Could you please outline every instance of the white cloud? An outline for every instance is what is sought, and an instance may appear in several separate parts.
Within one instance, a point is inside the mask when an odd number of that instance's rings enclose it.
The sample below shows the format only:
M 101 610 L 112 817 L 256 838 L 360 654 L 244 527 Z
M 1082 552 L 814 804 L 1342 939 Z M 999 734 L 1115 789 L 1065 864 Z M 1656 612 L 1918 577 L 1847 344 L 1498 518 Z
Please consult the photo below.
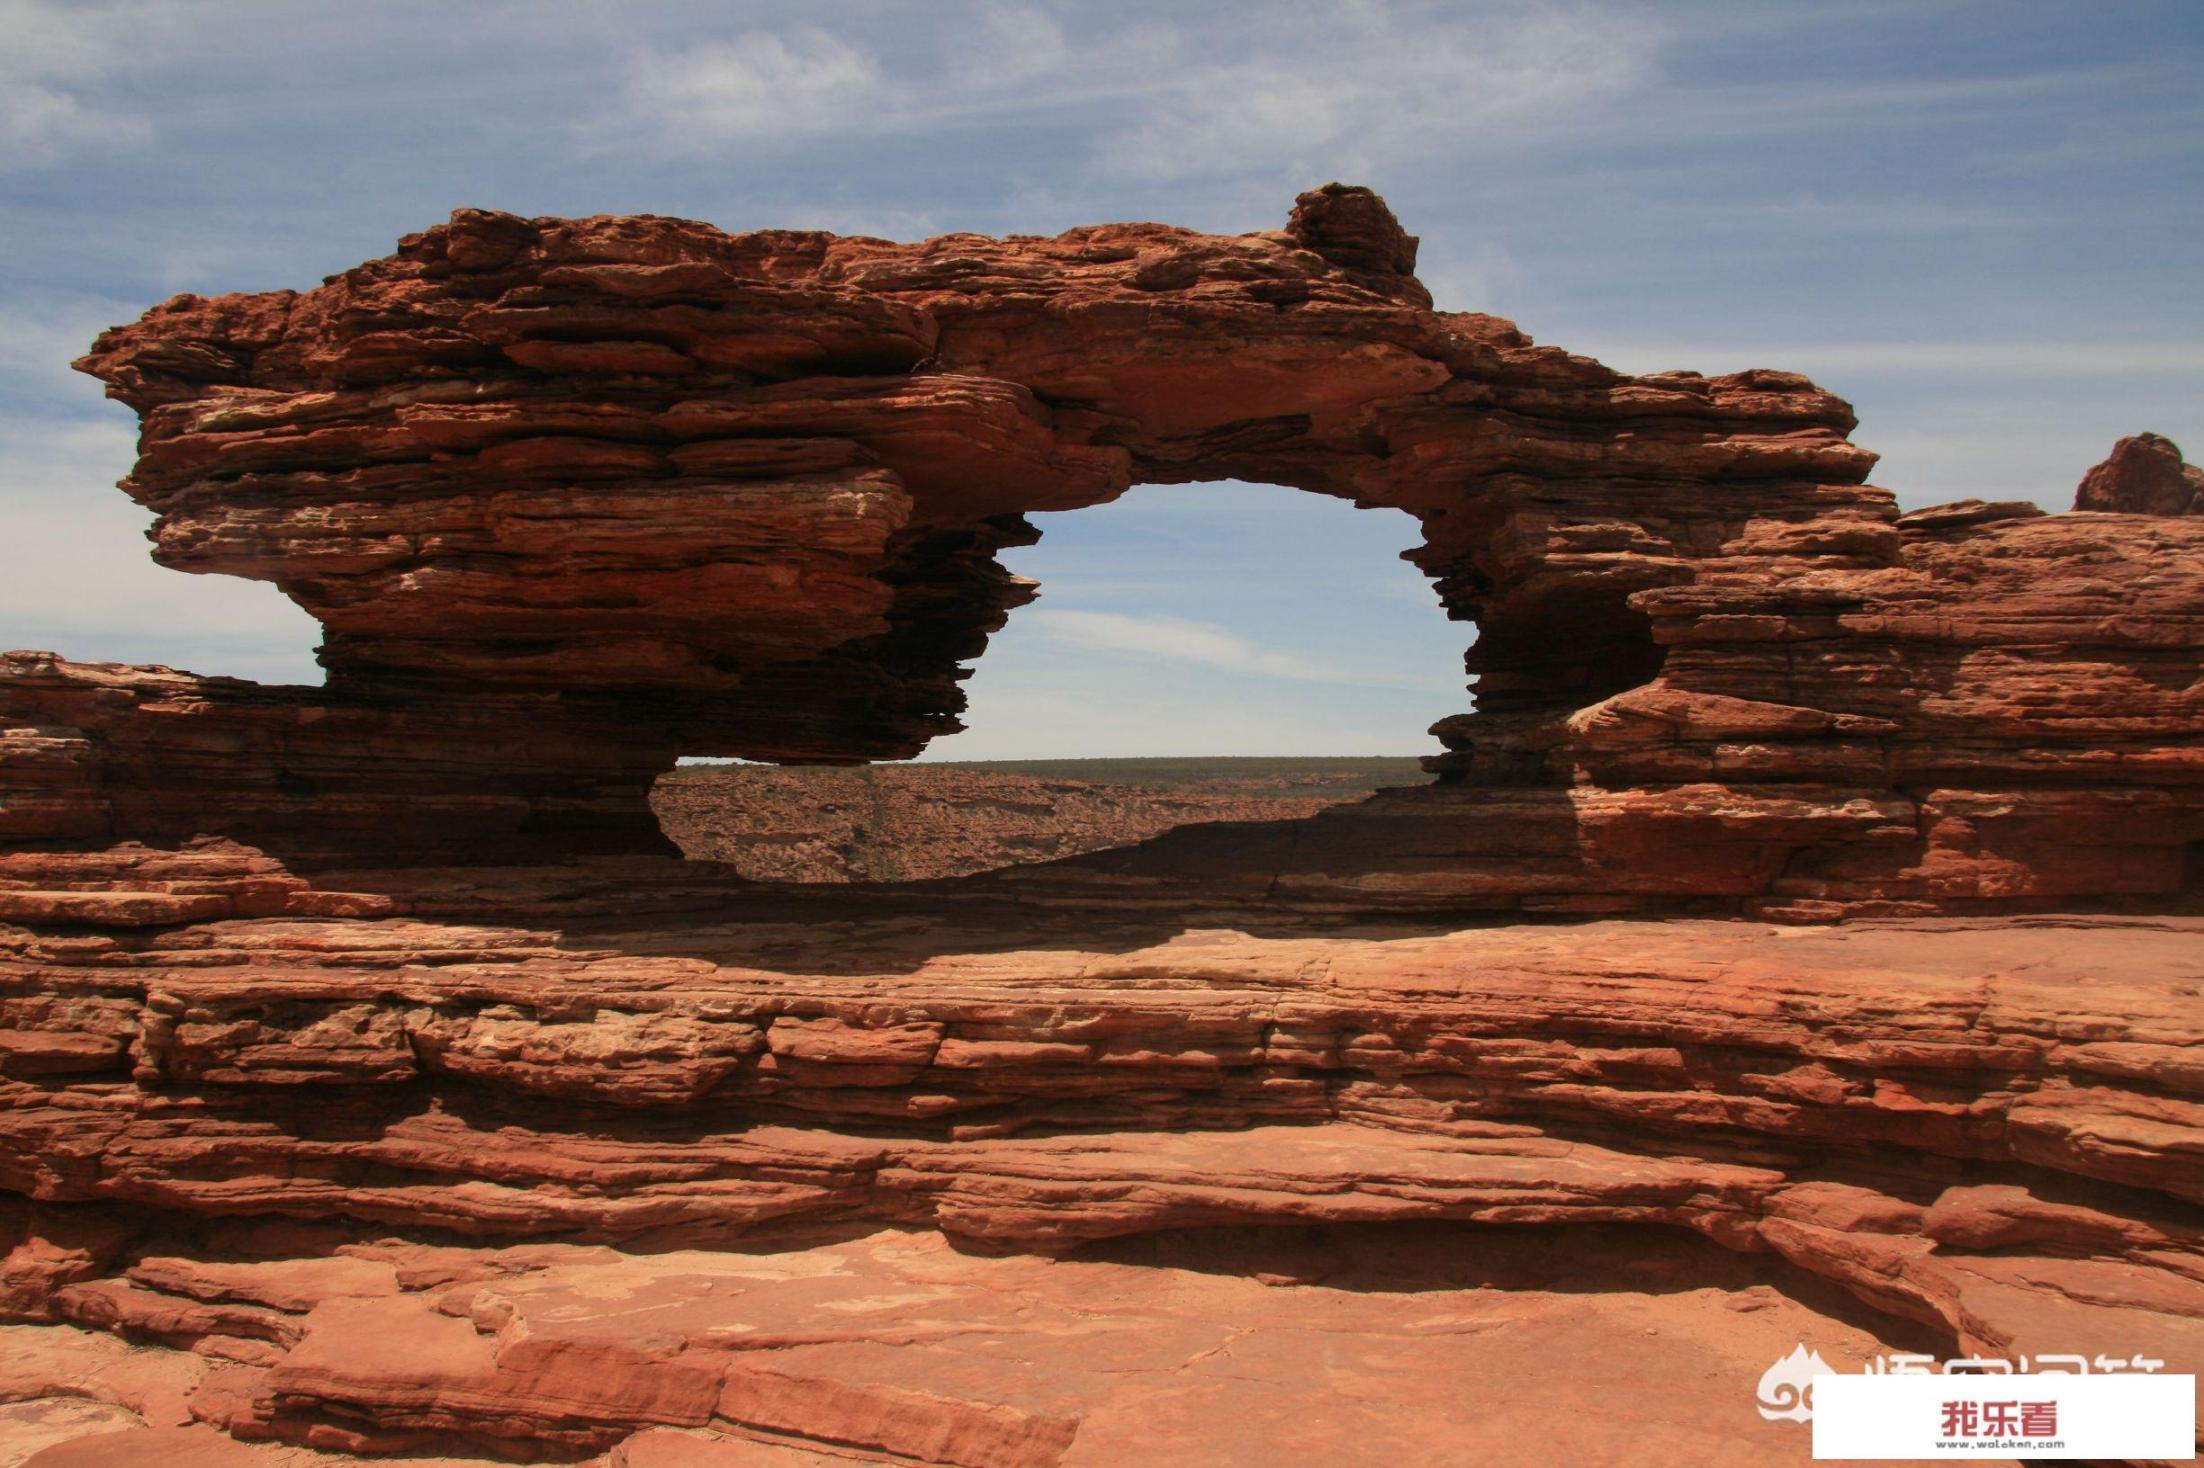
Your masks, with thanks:
M 146 142 L 152 130 L 144 120 L 126 115 L 104 113 L 85 105 L 73 94 L 26 80 L 0 80 L 0 166 L 38 166 L 52 163 L 82 145 Z
M 1367 172 L 1398 161 L 1576 125 L 1650 79 L 1658 32 L 1620 12 L 1568 7 L 1525 9 L 1487 7 L 1413 13 L 1366 2 L 1303 14 L 1266 29 L 1269 44 L 1237 60 L 1188 64 L 1132 127 L 1103 142 L 1100 157 L 1107 169 L 1134 177 L 1169 179 L 1267 168 L 1295 172 Z
M 1013 625 L 1035 632 L 1053 642 L 1086 650 L 1146 659 L 1196 664 L 1258 677 L 1376 688 L 1403 688 L 1421 691 L 1451 691 L 1453 686 L 1430 678 L 1389 672 L 1378 668 L 1332 664 L 1292 652 L 1261 647 L 1217 624 L 1169 616 L 1042 608 L 1021 614 Z
M 41 0 L 0 0 L 0 34 L 6 45 L 0 52 L 0 169 L 51 165 L 81 148 L 142 143 L 152 139 L 152 128 L 144 118 L 85 99 L 83 87 L 130 63 L 154 39 L 134 25 L 135 9 L 45 3 Z
M 844 236 L 866 236 L 905 241 L 919 241 L 946 231 L 933 210 L 889 207 L 875 208 L 825 205 L 771 206 L 768 218 L 757 221 L 777 228 L 816 229 Z M 726 218 L 740 218 L 756 213 L 755 209 L 745 208 Z M 727 227 L 740 229 L 749 225 L 730 223 Z
M 1054 75 L 1075 60 L 1059 22 L 1029 4 L 990 7 L 955 65 L 969 83 L 995 88 Z
M 646 51 L 636 60 L 630 76 L 630 103 L 656 119 L 680 152 L 704 149 L 723 141 L 777 137 L 837 130 L 872 112 L 884 87 L 878 63 L 869 53 L 815 26 L 785 36 L 766 31 L 750 31 L 727 41 L 690 46 L 676 53 Z
M 1587 6 L 1544 7 L 1502 3 L 1434 9 L 1360 0 L 1343 5 L 1264 11 L 1259 24 L 1224 13 L 1175 25 L 1133 23 L 1071 38 L 1050 14 L 1027 5 L 984 6 L 971 21 L 941 28 L 956 39 L 935 56 L 886 60 L 872 49 L 818 27 L 782 32 L 760 30 L 679 51 L 646 47 L 633 60 L 622 105 L 595 125 L 601 138 L 624 141 L 639 132 L 675 153 L 824 133 L 860 136 L 996 122 L 1080 123 L 1101 171 L 1134 179 L 1232 178 L 1254 170 L 1306 178 L 1361 173 L 1401 159 L 1443 154 L 1531 133 L 1574 127 L 1650 78 L 1660 32 L 1627 12 Z
M 8 46 L 0 55 L 0 79 L 39 77 L 73 80 L 104 74 L 118 63 L 130 29 L 124 7 L 35 0 L 0 0 L 0 26 L 7 34 Z
M 0 418 L 0 543 L 9 547 L 9 573 L 0 580 L 0 645 L 46 649 L 80 661 L 165 662 L 201 673 L 252 677 L 267 681 L 320 682 L 311 651 L 319 640 L 319 625 L 271 585 L 220 576 L 188 575 L 161 568 L 151 560 L 142 534 L 150 516 L 113 486 L 133 463 L 135 437 L 126 412 L 96 419 Z
M 1813 32 L 1884 24 L 1906 12 L 1901 5 L 1774 7 L 1747 17 L 1735 6 L 1634 6 L 1598 1 L 1469 0 L 1444 4 L 1359 0 L 1304 6 L 1174 8 L 1170 22 L 1116 20 L 1105 8 L 949 1 L 936 7 L 933 48 L 892 27 L 749 29 L 729 40 L 637 42 L 621 97 L 580 129 L 608 149 L 651 144 L 675 156 L 803 136 L 898 136 L 986 124 L 1068 128 L 1082 138 L 1091 180 L 1245 182 L 1381 175 L 1405 163 L 1436 158 L 1519 158 L 1532 143 L 1692 142 L 1830 130 L 1918 128 L 1962 118 L 2059 116 L 2069 131 L 2112 128 L 2091 116 L 2106 88 L 2177 89 L 2186 80 L 2174 59 L 1987 75 L 1686 77 L 1665 72 L 1664 58 L 1757 33 L 1794 49 L 1810 47 Z M 1856 209 L 1807 196 L 1744 208 L 1778 219 L 1795 214 L 1838 228 L 1939 232 L 2025 226 L 2026 213 L 1923 197 Z M 2195 109 L 2162 117 L 2179 140 L 2106 135 L 2106 147 L 2147 145 L 2166 155 L 2195 140 Z
M 1504 302 L 1524 281 L 1524 271 L 1519 261 L 1503 247 L 1489 241 L 1456 248 L 1434 260 L 1419 263 L 1418 276 L 1432 293 L 1437 310 L 1470 311 L 1505 314 Z

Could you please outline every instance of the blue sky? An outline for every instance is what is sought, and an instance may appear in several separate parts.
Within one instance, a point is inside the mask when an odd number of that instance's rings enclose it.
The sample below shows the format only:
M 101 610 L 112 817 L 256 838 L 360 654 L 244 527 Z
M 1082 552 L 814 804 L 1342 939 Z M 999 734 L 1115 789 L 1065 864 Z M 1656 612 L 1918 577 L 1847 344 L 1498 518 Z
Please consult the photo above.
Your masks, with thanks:
M 953 230 L 1044 232 L 1143 217 L 1227 232 L 1279 226 L 1297 190 L 1334 178 L 1376 186 L 1424 242 L 1422 275 L 1446 308 L 1495 310 L 1541 339 L 1630 368 L 1801 369 L 1854 401 L 1882 483 L 1912 505 L 1976 494 L 2066 507 L 2078 476 L 2121 435 L 2150 428 L 2204 452 L 2204 5 L 2185 0 L 1562 4 L 732 3 L 0 3 L 0 543 L 0 643 L 283 681 L 315 681 L 313 624 L 267 586 L 160 571 L 144 558 L 142 513 L 109 487 L 130 462 L 131 417 L 64 366 L 98 330 L 170 294 L 306 286 L 466 204 L 537 214 L 656 211 L 742 228 L 793 224 L 911 239 Z M 934 748 L 945 759 L 1094 754 L 1421 752 L 1430 719 L 1466 707 L 1457 660 L 1466 637 L 1394 555 L 1414 538 L 1407 519 L 1265 487 L 1138 489 L 1117 505 L 1043 519 L 1045 541 L 1008 559 L 1045 586 L 978 667 L 970 732 Z

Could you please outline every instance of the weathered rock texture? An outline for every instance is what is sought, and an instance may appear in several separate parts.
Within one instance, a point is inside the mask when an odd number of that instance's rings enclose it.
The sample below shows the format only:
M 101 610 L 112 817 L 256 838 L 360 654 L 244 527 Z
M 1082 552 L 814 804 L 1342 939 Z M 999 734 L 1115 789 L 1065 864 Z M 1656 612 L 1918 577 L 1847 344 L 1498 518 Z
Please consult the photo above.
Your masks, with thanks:
M 1522 1462 L 1558 1430 L 1460 1384 L 1508 1352 L 1656 1385 L 1692 1461 L 1806 1461 L 1804 1437 L 1760 1438 L 1736 1351 L 1662 1344 L 1693 1309 L 1523 1307 L 1572 1335 L 1502 1329 L 1406 1253 L 1384 1277 L 1435 1309 L 1374 1309 L 1235 1230 L 1432 1228 L 1587 1227 L 1689 1234 L 1769 1272 L 1678 1263 L 1720 1302 L 1779 1288 L 1782 1329 L 1851 1356 L 1912 1330 L 1932 1349 L 2204 1362 L 2204 932 L 2193 906 L 2204 830 L 2204 517 L 1967 503 L 1899 517 L 1840 401 L 1790 373 L 1619 375 L 1482 316 L 1432 313 L 1405 233 L 1371 194 L 1335 186 L 1303 196 L 1284 231 L 1221 239 L 1150 224 L 912 245 L 651 219 L 529 220 L 469 211 L 311 292 L 170 301 L 84 359 L 146 422 L 132 479 L 164 564 L 270 579 L 324 621 L 327 688 L 286 688 L 17 653 L 0 670 L 0 1307 L 77 1367 L 23 1371 L 16 1395 L 83 1415 L 40 1465 L 407 1450 L 649 1465 L 879 1459 L 969 1465 L 1289 1459 L 1237 1427 L 1310 1403 L 1333 1461 Z M 1476 711 L 1441 723 L 1437 781 L 1295 822 L 1195 826 L 1142 846 L 972 879 L 807 895 L 672 857 L 647 793 L 683 753 L 842 763 L 907 753 L 954 725 L 960 668 L 1031 590 L 992 558 L 1032 534 L 1021 513 L 1103 502 L 1129 484 L 1233 476 L 1408 509 L 1447 613 L 1475 623 Z M 1204 1229 L 1207 1269 L 1288 1286 L 1179 1291 L 1140 1250 Z M 1408 1446 L 1350 1404 L 1391 1393 L 1428 1415 Z M 1463 915 L 1639 911 L 1672 919 L 1464 926 Z M 1843 1337 L 1808 1276 L 1853 1299 L 1880 1333 Z M 936 1240 L 1017 1256 L 1117 1249 L 1108 1259 L 949 1261 Z M 1734 1454 L 1698 1400 L 1736 1391 Z M 1650 1461 L 1624 1444 L 1583 1439 L 1582 1462 Z M 146 1343 L 127 1362 L 81 1331 Z
M 2086 473 L 2076 495 L 2075 509 L 2161 515 L 2204 515 L 2204 467 L 2186 464 L 2176 443 L 2157 434 L 2146 433 L 2118 440 L 2109 458 Z

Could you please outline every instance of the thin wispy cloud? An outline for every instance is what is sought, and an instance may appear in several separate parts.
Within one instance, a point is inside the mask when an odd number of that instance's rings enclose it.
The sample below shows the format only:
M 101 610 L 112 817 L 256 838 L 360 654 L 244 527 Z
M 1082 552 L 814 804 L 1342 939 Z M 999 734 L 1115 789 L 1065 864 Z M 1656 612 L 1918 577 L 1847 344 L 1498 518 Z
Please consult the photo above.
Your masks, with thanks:
M 919 241 L 948 232 L 934 212 L 921 208 L 901 209 L 817 204 L 800 206 L 781 212 L 780 227 L 826 231 L 847 237 L 866 236 L 903 241 Z
M 793 138 L 979 126 L 1012 118 L 1083 125 L 1087 163 L 1107 175 L 1152 181 L 1235 175 L 1250 170 L 1356 170 L 1460 147 L 1501 145 L 1510 137 L 1571 127 L 1652 79 L 1660 30 L 1615 7 L 1531 7 L 1509 4 L 1430 8 L 1357 3 L 1270 13 L 1258 28 L 1222 17 L 1171 24 L 1138 20 L 1096 26 L 1073 42 L 1058 19 L 1033 6 L 990 6 L 942 52 L 891 60 L 862 42 L 815 26 L 749 32 L 707 45 L 643 49 L 632 59 L 623 105 L 595 123 L 600 143 L 644 137 L 675 153 Z
M 1921 233 L 1931 234 L 1959 231 L 2024 229 L 2047 218 L 2042 209 L 2006 204 L 1964 204 L 1944 200 L 1902 196 L 1835 198 L 1804 191 L 1791 197 L 1726 204 L 1680 201 L 1668 207 L 1678 211 L 1689 210 L 1702 222 L 1760 223 L 1777 228 L 1807 228 L 1826 233 L 1864 234 Z
M 1524 267 L 1508 250 L 1487 241 L 1445 252 L 1434 264 L 1419 269 L 1419 277 L 1433 295 L 1435 307 L 1442 310 L 1502 313 L 1511 294 L 1525 279 Z
M 130 15 L 97 6 L 43 3 L 39 0 L 5 0 L 0 5 L 0 169 L 42 168 L 78 151 L 148 143 L 154 135 L 149 119 L 86 94 L 86 87 L 129 65 L 166 27 L 153 17 L 152 36 L 133 27 Z
M 1740 81 L 1680 90 L 1665 97 L 1659 113 L 1664 124 L 1721 129 L 1741 125 L 1784 130 L 1819 129 L 1838 119 L 1858 129 L 1883 129 L 1917 123 L 1924 113 L 2032 111 L 2091 103 L 2108 88 L 2178 88 L 2188 83 L 2178 60 L 2148 59 L 2109 65 L 2065 65 L 1999 73 L 1907 78 L 1835 78 Z
M 1438 6 L 1363 0 L 1325 7 L 1267 8 L 1256 25 L 1230 8 L 1170 12 L 1170 21 L 1072 8 L 1086 22 L 1075 35 L 1054 12 L 1029 4 L 956 5 L 935 46 L 884 50 L 861 28 L 805 24 L 636 46 L 616 105 L 580 126 L 597 148 L 646 146 L 689 157 L 735 144 L 977 128 L 1009 122 L 1076 129 L 1085 166 L 1102 178 L 1172 182 L 1282 172 L 1368 172 L 1431 156 L 1485 157 L 1550 143 L 1573 147 L 1825 131 L 1901 131 L 1927 118 L 2057 123 L 2088 149 L 2167 151 L 2165 137 L 2142 138 L 2099 115 L 2107 88 L 2166 93 L 2168 120 L 2191 145 L 2204 136 L 2204 114 L 2182 102 L 2193 88 L 2193 59 L 2176 56 L 1957 75 L 1679 78 L 1679 61 L 1739 29 L 1804 33 L 1829 18 L 1803 14 L 1740 28 L 1732 6 L 1699 11 L 1598 3 L 1533 5 L 1500 0 Z M 1985 219 L 1981 207 L 1924 199 L 1891 201 L 1919 228 L 1973 228 Z M 1811 199 L 1745 207 L 1813 209 Z M 1854 7 L 1866 21 L 1889 7 Z
M 814 25 L 785 35 L 755 30 L 724 41 L 671 52 L 646 51 L 633 63 L 629 101 L 638 113 L 660 120 L 668 143 L 696 147 L 844 129 L 872 113 L 886 86 L 877 60 L 861 48 Z
M 125 420 L 0 420 L 0 544 L 31 549 L 11 556 L 0 608 L 0 646 L 55 651 L 77 660 L 164 663 L 189 669 L 283 682 L 320 682 L 310 651 L 319 639 L 317 624 L 270 585 L 222 577 L 177 574 L 152 566 L 143 532 L 152 517 L 112 487 L 134 460 L 135 432 Z
M 1611 363 L 1637 372 L 1681 368 L 1716 373 L 1755 367 L 1780 367 L 1798 371 L 1911 376 L 1956 373 L 2003 378 L 2153 377 L 2169 373 L 2204 373 L 2204 344 L 2172 342 L 2072 341 L 2042 340 L 1996 341 L 1905 340 L 1841 342 L 1700 343 L 1686 339 L 1659 343 L 1615 341 L 1585 345 Z
M 1287 650 L 1262 646 L 1222 625 L 1177 617 L 1082 610 L 1043 608 L 1018 614 L 1028 631 L 1061 646 L 1143 660 L 1194 664 L 1248 676 L 1357 687 L 1444 691 L 1448 685 L 1427 676 L 1324 661 Z
M 1251 57 L 1194 65 L 1129 128 L 1101 142 L 1098 159 L 1107 169 L 1134 177 L 1173 179 L 1279 166 L 1302 169 L 1330 165 L 1369 169 L 1466 146 L 1479 150 L 1580 125 L 1653 79 L 1660 30 L 1641 18 L 1613 8 L 1399 10 L 1376 3 L 1288 16 L 1266 31 L 1272 45 Z
M 648 146 L 675 156 L 693 156 L 737 144 L 771 143 L 827 136 L 864 137 L 1064 116 L 1136 102 L 1168 87 L 1168 67 L 1182 56 L 1183 38 L 1170 26 L 1130 26 L 1086 41 L 1074 56 L 1057 21 L 1031 6 L 964 6 L 965 24 L 941 26 L 942 45 L 887 59 L 859 33 L 839 34 L 816 23 L 780 29 L 746 29 L 724 39 L 640 44 L 627 59 L 624 88 L 614 107 L 582 122 L 579 137 L 598 149 Z
M 961 38 L 948 69 L 957 80 L 971 87 L 999 90 L 1064 79 L 1083 58 L 1069 41 L 1061 21 L 1035 6 L 1024 4 L 987 5 L 969 34 Z M 1137 51 L 1151 44 L 1171 45 L 1166 31 L 1135 28 L 1130 33 L 1130 49 Z M 1113 61 L 1120 61 L 1127 46 L 1128 35 L 1121 31 L 1111 48 Z

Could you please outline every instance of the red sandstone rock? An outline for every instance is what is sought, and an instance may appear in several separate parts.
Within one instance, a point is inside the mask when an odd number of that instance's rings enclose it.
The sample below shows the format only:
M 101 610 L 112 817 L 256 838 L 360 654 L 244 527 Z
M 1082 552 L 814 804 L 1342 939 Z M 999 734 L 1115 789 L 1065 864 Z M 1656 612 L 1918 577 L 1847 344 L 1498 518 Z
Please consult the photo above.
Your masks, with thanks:
M 109 1069 L 0 1082 L 0 1185 L 47 1200 L 0 1267 L 18 1315 L 161 1340 L 203 1364 L 188 1410 L 234 1434 L 357 1452 L 689 1452 L 739 1463 L 746 1431 L 952 1463 L 1124 1463 L 1166 1423 L 1190 1461 L 1234 1461 L 1274 1390 L 1309 1395 L 1310 1324 L 1231 1294 L 1233 1277 L 1317 1281 L 1361 1267 L 1396 1292 L 1430 1263 L 1277 1258 L 1253 1239 L 1225 1239 L 1204 1267 L 1224 1280 L 1152 1317 L 1134 1278 L 1066 1276 L 1064 1303 L 1036 1314 L 1036 1280 L 980 1258 L 919 1282 L 844 1253 L 757 1253 L 790 1224 L 900 1219 L 996 1249 L 1062 1251 L 1193 1228 L 1305 1226 L 1668 1227 L 1823 1277 L 1943 1351 L 2202 1354 L 2204 1055 L 2195 922 L 1926 923 L 1781 930 L 1729 923 L 1299 931 L 1175 933 L 1179 919 L 915 907 L 774 895 L 702 922 L 532 930 L 395 919 L 234 919 L 125 943 L 24 932 L 0 975 L 0 1018 L 26 1035 L 128 1039 Z M 1482 1339 L 1516 1363 L 1633 1340 L 1610 1283 L 1572 1334 L 1501 1314 L 1480 1331 L 1415 1334 L 1415 1309 L 1457 1319 L 1427 1280 L 1356 1324 L 1356 1368 L 1318 1383 L 1355 1425 L 1330 1451 L 1341 1461 L 1393 1462 L 1414 1441 L 1502 1443 L 1509 1408 L 1428 1387 L 1499 1369 L 1432 1351 Z M 1774 1319 L 1707 1376 L 1706 1459 L 1781 1462 L 1804 1442 L 1754 1438 L 1730 1413 L 1800 1325 Z M 1701 1317 L 1651 1312 L 1663 1362 L 1727 1337 Z M 1698 1255 L 1663 1266 L 1712 1303 L 1753 1304 Z M 1440 1257 L 1473 1269 L 1501 1245 L 1449 1240 Z M 1586 1436 L 1583 1462 L 1643 1462 L 1617 1442 Z M 329 1219 L 324 1228 L 245 1229 L 239 1215 Z M 653 1248 L 500 1245 L 581 1235 Z M 454 1036 L 478 1036 L 489 1067 L 456 1065 Z M 1620 1367 L 1641 1389 L 1665 1368 L 1633 1355 Z
M 2009 501 L 1987 502 L 1977 499 L 1966 499 L 1939 505 L 1925 507 L 1900 515 L 1896 523 L 1902 529 L 1935 529 L 1992 523 L 1997 521 L 2030 518 L 2042 515 L 2043 510 L 2032 501 Z
M 562 1245 L 501 1253 L 494 1278 L 453 1289 L 424 1285 L 373 1307 L 390 1322 L 357 1321 L 359 1356 L 335 1362 L 300 1348 L 250 1382 L 204 1380 L 188 1399 L 194 1413 L 248 1432 L 320 1420 L 332 1438 L 374 1401 L 437 1424 L 447 1461 L 473 1461 L 464 1442 L 527 1460 L 546 1446 L 519 1428 L 555 1417 L 574 1436 L 613 1443 L 599 1462 L 629 1468 L 714 1468 L 887 1461 L 1021 1468 L 1159 1460 L 1220 1465 L 1314 1453 L 1343 1465 L 1516 1463 L 1541 1414 L 1540 1443 L 1579 1462 L 1628 1462 L 1642 1415 L 1568 1412 L 1584 1391 L 1634 1387 L 1677 1397 L 1661 1414 L 1664 1449 L 1721 1465 L 1806 1461 L 1805 1428 L 1760 1422 L 1750 1406 L 1760 1372 L 1804 1336 L 1844 1370 L 1913 1339 L 1902 1324 L 1882 1335 L 1845 1320 L 1835 1297 L 1770 1255 L 1729 1256 L 1681 1237 L 1610 1227 L 1468 1239 L 1446 1228 L 1343 1228 L 1180 1234 L 1081 1259 L 998 1258 L 957 1252 L 927 1234 L 880 1228 L 829 1241 L 786 1241 L 739 1254 L 693 1250 L 632 1254 Z M 300 1467 L 328 1461 L 199 1429 L 99 1435 L 49 1461 L 83 1464 L 89 1451 L 175 1453 L 174 1461 Z M 623 1432 L 611 1404 L 706 1376 L 721 1383 L 696 1426 Z M 347 1247 L 398 1258 L 422 1251 L 394 1240 Z M 1305 1282 L 1270 1288 L 1242 1272 L 1251 1258 L 1272 1276 Z M 398 1383 L 440 1379 L 433 1399 Z
M 85 364 L 146 419 L 132 479 L 166 564 L 270 579 L 324 620 L 329 687 L 309 690 L 12 653 L 0 672 L 0 1308 L 72 1363 L 22 1378 L 64 1426 L 50 1465 L 136 1452 L 223 1463 L 403 1452 L 660 1464 L 886 1457 L 951 1464 L 1520 1461 L 1524 1442 L 1581 1463 L 1645 1462 L 1601 1420 L 1536 1393 L 1562 1367 L 1669 1405 L 1664 1441 L 1695 1462 L 1804 1460 L 1804 1439 L 1752 1437 L 1749 1387 L 1791 1345 L 2141 1354 L 2204 1365 L 2204 1020 L 2195 905 L 2204 828 L 2204 519 L 2133 510 L 2033 517 L 2001 504 L 1896 515 L 1842 402 L 1787 372 L 1625 377 L 1484 317 L 1431 312 L 1410 238 L 1366 190 L 1304 195 L 1285 231 L 1221 238 L 1149 224 L 906 245 L 654 219 L 528 220 L 470 210 L 310 292 L 176 300 L 102 337 Z M 682 753 L 843 762 L 907 753 L 954 725 L 960 667 L 1033 591 L 992 558 L 1033 535 L 1021 512 L 1101 503 L 1126 484 L 1245 477 L 1409 510 L 1448 613 L 1475 622 L 1476 711 L 1441 722 L 1440 780 L 1292 822 L 1230 822 L 988 877 L 807 894 L 672 857 L 646 797 Z M 1586 1257 L 1644 1262 L 1662 1289 L 1460 1275 L 1520 1233 L 1635 1230 Z M 84 1329 L 145 1342 L 126 1391 Z M 1874 1338 L 1790 1301 L 1872 1311 Z
M 2118 440 L 2107 459 L 2087 472 L 2077 491 L 2074 509 L 2152 515 L 2204 515 L 2204 468 L 2185 463 L 2178 445 L 2158 434 L 2145 433 Z

